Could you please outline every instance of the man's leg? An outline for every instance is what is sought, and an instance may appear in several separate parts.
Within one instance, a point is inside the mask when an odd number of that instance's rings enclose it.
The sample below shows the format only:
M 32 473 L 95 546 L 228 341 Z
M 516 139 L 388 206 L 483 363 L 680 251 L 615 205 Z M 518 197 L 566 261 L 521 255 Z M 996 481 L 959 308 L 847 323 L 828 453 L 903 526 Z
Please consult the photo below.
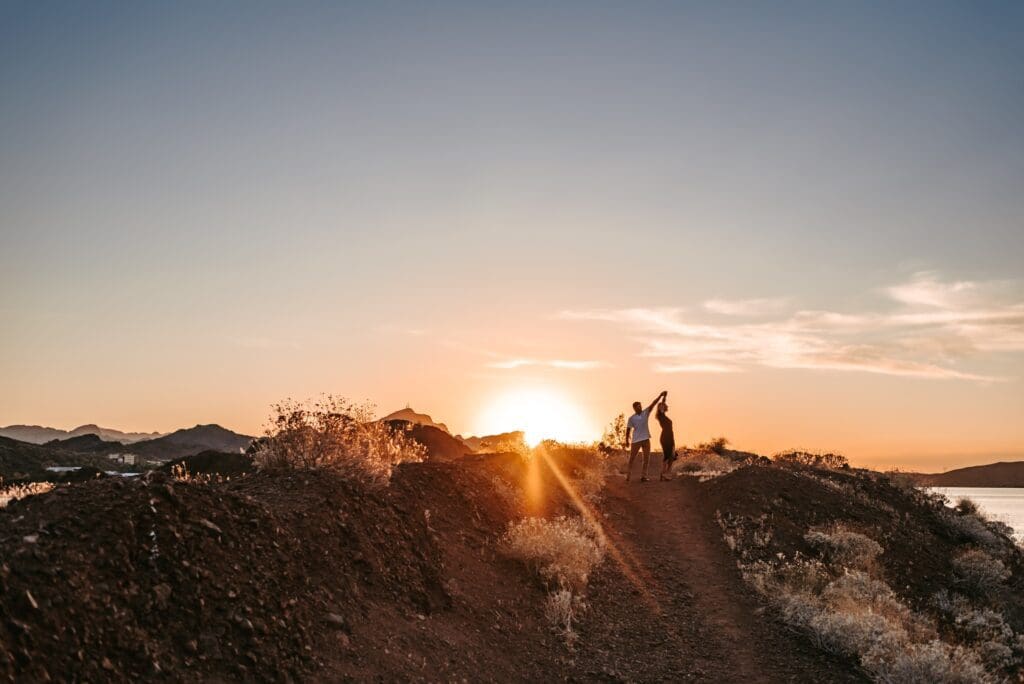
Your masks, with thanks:
M 643 451 L 643 468 L 642 477 L 647 480 L 648 476 L 648 472 L 651 452 L 650 440 L 646 440 L 640 444 Z
M 630 444 L 630 455 L 626 475 L 626 480 L 629 481 L 631 480 L 631 475 L 634 463 L 640 447 L 640 443 L 635 442 Z

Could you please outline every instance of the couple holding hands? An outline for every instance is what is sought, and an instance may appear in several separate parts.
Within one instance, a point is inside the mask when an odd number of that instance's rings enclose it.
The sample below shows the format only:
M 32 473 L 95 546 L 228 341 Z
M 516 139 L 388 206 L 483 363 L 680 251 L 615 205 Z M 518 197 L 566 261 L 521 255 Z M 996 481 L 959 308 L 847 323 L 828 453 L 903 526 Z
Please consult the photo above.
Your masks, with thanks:
M 627 420 L 626 431 L 626 439 L 630 452 L 626 480 L 631 481 L 634 461 L 639 452 L 643 452 L 643 467 L 640 482 L 648 482 L 648 470 L 651 452 L 651 435 L 648 423 L 651 411 L 657 407 L 656 418 L 661 429 L 660 440 L 663 456 L 663 462 L 659 479 L 663 481 L 671 479 L 669 473 L 677 457 L 672 422 L 668 416 L 667 391 L 662 391 L 645 409 L 640 401 L 632 403 L 634 414 Z

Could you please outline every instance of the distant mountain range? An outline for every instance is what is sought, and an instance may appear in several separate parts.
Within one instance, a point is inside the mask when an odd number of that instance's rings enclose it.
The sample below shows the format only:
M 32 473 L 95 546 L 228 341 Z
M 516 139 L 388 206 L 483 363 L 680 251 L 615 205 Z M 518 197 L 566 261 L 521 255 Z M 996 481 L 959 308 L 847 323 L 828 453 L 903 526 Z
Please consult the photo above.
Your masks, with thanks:
M 1014 462 L 999 462 L 991 464 L 961 468 L 938 474 L 914 474 L 913 477 L 917 484 L 924 486 L 949 487 L 1024 487 L 1024 460 Z
M 116 464 L 107 457 L 113 454 L 133 454 L 149 461 L 163 462 L 190 456 L 209 451 L 238 454 L 244 451 L 253 441 L 252 437 L 235 433 L 218 425 L 198 425 L 192 428 L 184 429 L 159 437 L 127 444 L 104 440 L 92 433 L 51 440 L 42 445 L 0 436 L 0 477 L 11 479 L 41 476 L 48 466 L 91 466 L 102 470 L 115 468 Z
M 130 443 L 158 438 L 164 435 L 158 432 L 146 433 L 139 433 L 125 432 L 114 429 L 104 428 L 94 424 L 86 424 L 69 431 L 55 428 L 31 425 L 13 425 L 5 427 L 0 427 L 0 436 L 33 444 L 43 444 L 57 440 L 64 440 L 85 435 L 95 435 L 104 441 L 113 442 Z

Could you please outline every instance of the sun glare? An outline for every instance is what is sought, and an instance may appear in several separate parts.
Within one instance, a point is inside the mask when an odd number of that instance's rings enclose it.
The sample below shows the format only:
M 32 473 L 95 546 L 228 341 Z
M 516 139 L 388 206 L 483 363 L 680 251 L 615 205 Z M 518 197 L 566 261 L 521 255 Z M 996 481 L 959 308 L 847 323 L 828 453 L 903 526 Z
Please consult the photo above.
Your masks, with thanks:
M 543 388 L 525 388 L 505 392 L 484 405 L 478 423 L 480 435 L 495 434 L 518 430 L 524 431 L 524 438 L 528 446 L 533 447 L 545 439 L 553 439 L 564 442 L 591 441 L 596 437 L 593 429 L 576 403 L 555 390 Z

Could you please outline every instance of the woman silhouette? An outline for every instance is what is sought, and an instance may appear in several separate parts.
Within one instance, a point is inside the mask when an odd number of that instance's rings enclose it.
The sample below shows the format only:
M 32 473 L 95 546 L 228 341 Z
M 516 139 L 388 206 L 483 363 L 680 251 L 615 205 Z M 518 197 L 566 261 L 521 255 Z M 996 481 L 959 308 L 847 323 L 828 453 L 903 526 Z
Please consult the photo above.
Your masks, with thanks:
M 660 442 L 663 454 L 663 461 L 661 473 L 659 478 L 662 482 L 671 479 L 669 475 L 672 466 L 677 458 L 673 429 L 672 424 L 672 420 L 667 416 L 668 406 L 666 402 L 667 396 L 657 405 L 656 418 L 661 429 Z

